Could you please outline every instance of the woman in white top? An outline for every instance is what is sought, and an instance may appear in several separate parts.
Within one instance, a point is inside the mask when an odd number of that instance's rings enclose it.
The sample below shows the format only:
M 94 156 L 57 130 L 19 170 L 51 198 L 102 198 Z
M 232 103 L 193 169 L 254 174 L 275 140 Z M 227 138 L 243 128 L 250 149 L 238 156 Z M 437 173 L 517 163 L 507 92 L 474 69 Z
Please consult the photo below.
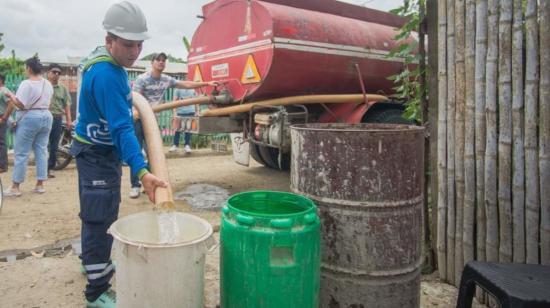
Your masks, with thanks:
M 21 196 L 20 185 L 25 179 L 28 160 L 31 149 L 34 151 L 36 166 L 36 177 L 37 181 L 33 192 L 41 194 L 45 192 L 43 183 L 47 178 L 47 164 L 48 154 L 47 150 L 48 140 L 52 124 L 52 116 L 49 110 L 50 99 L 53 94 L 53 88 L 49 81 L 41 77 L 42 66 L 38 58 L 35 57 L 25 60 L 26 68 L 26 72 L 28 79 L 24 80 L 19 86 L 15 95 L 11 94 L 11 103 L 15 105 L 18 110 L 16 116 L 17 126 L 15 134 L 15 145 L 14 149 L 15 157 L 12 179 L 13 183 L 10 189 L 4 192 L 4 196 L 11 196 L 16 197 Z

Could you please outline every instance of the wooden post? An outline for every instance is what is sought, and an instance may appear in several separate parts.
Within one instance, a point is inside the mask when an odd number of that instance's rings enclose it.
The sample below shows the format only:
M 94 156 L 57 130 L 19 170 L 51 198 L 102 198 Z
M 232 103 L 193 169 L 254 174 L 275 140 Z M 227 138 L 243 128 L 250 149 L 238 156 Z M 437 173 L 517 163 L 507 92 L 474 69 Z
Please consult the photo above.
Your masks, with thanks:
M 447 154 L 446 150 L 447 144 L 447 118 L 446 114 L 447 108 L 447 84 L 446 43 L 447 39 L 446 34 L 447 29 L 446 2 L 440 1 L 437 8 L 438 16 L 438 98 L 437 163 L 438 168 L 437 177 L 438 184 L 437 205 L 437 240 L 438 262 L 438 269 L 440 278 L 445 281 L 448 281 L 447 260 L 447 197 Z
M 498 12 L 499 0 L 488 0 L 488 44 L 486 66 L 486 126 L 487 130 L 486 139 L 485 166 L 484 178 L 485 184 L 485 199 L 487 226 L 486 233 L 487 237 L 486 242 L 486 255 L 487 261 L 496 262 L 499 257 L 498 251 L 499 247 L 499 229 L 497 199 L 497 142 L 498 138 L 497 123 L 497 72 L 498 50 Z
M 525 187 L 524 189 L 525 177 L 524 166 L 525 162 L 524 158 L 523 115 L 524 102 L 523 101 L 524 90 L 523 85 L 523 19 L 522 0 L 514 0 L 513 7 L 513 26 L 512 49 L 512 139 L 513 149 L 512 196 L 513 226 L 512 230 L 513 238 L 513 262 L 520 263 L 525 263 Z
M 512 127 L 512 88 L 511 84 L 512 76 L 511 54 L 512 46 L 512 0 L 500 0 L 499 23 L 499 58 L 498 65 L 499 69 L 498 74 L 499 85 L 498 90 L 499 103 L 498 116 L 499 114 L 498 172 L 498 199 L 499 221 L 499 262 L 512 262 L 512 215 L 511 192 L 511 170 L 512 166 L 511 155 Z
M 548 49 L 550 45 L 550 1 L 540 1 L 540 70 L 540 98 L 539 102 L 540 118 L 539 133 L 540 143 L 539 153 L 540 175 L 541 209 L 541 237 L 540 241 L 541 249 L 541 264 L 550 264 L 550 68 L 550 54 Z
M 462 237 L 463 233 L 464 186 L 464 127 L 465 105 L 465 53 L 465 0 L 455 0 L 455 23 L 456 35 L 455 50 L 456 72 L 456 83 L 455 96 L 456 102 L 455 125 L 455 169 L 456 175 L 455 179 L 456 183 L 455 216 L 456 214 L 455 239 L 455 286 L 459 286 L 462 271 L 464 258 Z
M 455 207 L 455 131 L 454 127 L 455 113 L 456 108 L 455 103 L 455 20 L 454 22 L 455 14 L 454 0 L 447 0 L 447 75 L 448 73 L 447 82 L 447 197 L 448 204 L 447 207 L 447 280 L 454 284 L 455 280 L 455 228 L 456 224 Z
M 525 152 L 526 204 L 526 262 L 532 264 L 539 264 L 539 236 L 540 202 L 537 136 L 537 130 L 539 86 L 539 35 L 537 17 L 537 0 L 527 0 L 525 16 L 526 22 L 526 58 L 525 91 Z

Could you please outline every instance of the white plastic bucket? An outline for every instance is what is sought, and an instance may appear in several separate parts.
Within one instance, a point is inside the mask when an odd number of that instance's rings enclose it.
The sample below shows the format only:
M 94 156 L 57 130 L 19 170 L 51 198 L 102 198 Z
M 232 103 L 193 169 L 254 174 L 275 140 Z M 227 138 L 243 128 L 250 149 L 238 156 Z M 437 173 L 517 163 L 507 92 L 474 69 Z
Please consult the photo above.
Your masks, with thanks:
M 206 252 L 215 248 L 216 241 L 213 237 L 212 226 L 204 220 L 195 216 L 178 212 L 169 213 L 178 229 L 177 235 L 168 242 L 163 242 L 163 236 L 159 231 L 159 221 L 157 212 L 142 212 L 121 218 L 112 225 L 109 230 L 115 240 L 116 280 L 117 307 L 121 308 L 130 307 L 161 307 L 165 308 L 178 307 L 186 307 L 190 308 L 203 307 L 204 277 L 204 265 Z

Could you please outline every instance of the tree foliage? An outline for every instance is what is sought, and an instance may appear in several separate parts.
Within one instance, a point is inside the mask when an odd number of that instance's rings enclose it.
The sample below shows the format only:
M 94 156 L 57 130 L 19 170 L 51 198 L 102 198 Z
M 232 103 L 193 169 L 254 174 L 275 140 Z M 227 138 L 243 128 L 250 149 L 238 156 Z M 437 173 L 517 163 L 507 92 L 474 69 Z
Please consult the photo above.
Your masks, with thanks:
M 406 107 L 404 117 L 420 121 L 422 120 L 421 101 L 421 97 L 425 94 L 427 90 L 425 86 L 421 84 L 420 77 L 427 72 L 421 69 L 417 64 L 422 60 L 421 55 L 417 52 L 419 45 L 416 35 L 421 25 L 423 17 L 420 14 L 420 7 L 425 7 L 426 0 L 404 0 L 402 6 L 390 11 L 390 12 L 406 18 L 408 22 L 398 30 L 398 34 L 393 39 L 401 43 L 389 53 L 388 57 L 397 57 L 403 59 L 403 69 L 399 74 L 393 75 L 388 78 L 396 84 L 395 90 L 397 97 L 406 101 Z
M 13 49 L 11 52 L 11 57 L 7 58 L 0 58 L 0 73 L 4 74 L 5 75 L 19 75 L 24 73 L 24 61 L 20 59 L 17 58 Z
M 0 34 L 0 52 L 2 52 L 5 47 L 3 43 L 1 42 L 2 40 L 3 35 L 5 34 L 1 33 Z

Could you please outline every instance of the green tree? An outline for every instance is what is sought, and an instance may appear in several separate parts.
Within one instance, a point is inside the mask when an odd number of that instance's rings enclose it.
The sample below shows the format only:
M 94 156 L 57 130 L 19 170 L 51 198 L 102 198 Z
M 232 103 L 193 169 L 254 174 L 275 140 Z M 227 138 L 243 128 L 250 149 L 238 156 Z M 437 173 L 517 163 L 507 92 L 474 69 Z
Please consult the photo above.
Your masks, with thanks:
M 3 35 L 5 34 L 1 33 L 0 34 L 0 52 L 2 52 L 5 47 L 3 43 L 1 42 L 2 40 Z
M 24 61 L 16 57 L 15 52 L 13 49 L 11 52 L 11 57 L 7 58 L 0 58 L 0 73 L 4 74 L 5 75 L 16 75 L 23 74 L 24 72 Z
M 403 5 L 389 12 L 407 18 L 408 22 L 399 29 L 399 33 L 393 39 L 401 43 L 389 53 L 388 57 L 396 57 L 404 59 L 404 66 L 402 71 L 398 74 L 388 77 L 396 84 L 395 88 L 397 96 L 407 102 L 404 117 L 421 122 L 422 118 L 421 101 L 427 90 L 425 86 L 420 82 L 421 76 L 425 75 L 427 71 L 418 64 L 423 60 L 417 51 L 419 47 L 419 42 L 413 36 L 420 28 L 423 18 L 420 13 L 421 8 L 425 8 L 426 0 L 404 0 Z

